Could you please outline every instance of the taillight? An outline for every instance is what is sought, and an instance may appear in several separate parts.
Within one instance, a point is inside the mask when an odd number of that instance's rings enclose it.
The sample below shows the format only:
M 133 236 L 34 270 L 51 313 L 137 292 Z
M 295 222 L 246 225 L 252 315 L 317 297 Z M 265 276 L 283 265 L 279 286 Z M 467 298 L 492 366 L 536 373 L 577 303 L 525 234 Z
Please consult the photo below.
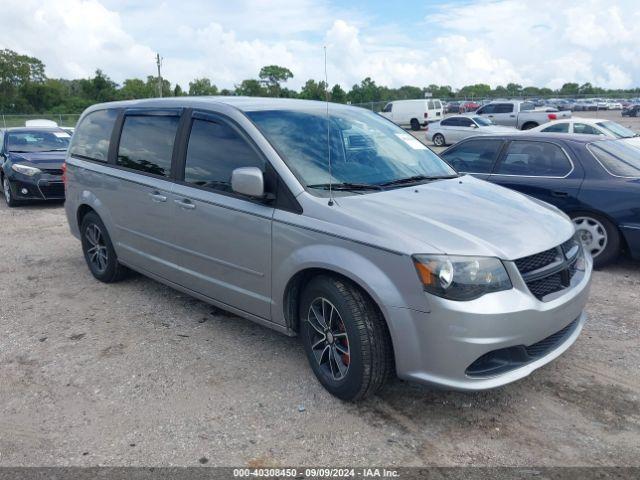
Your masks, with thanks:
M 424 116 L 425 119 L 428 118 L 428 112 L 426 112 L 425 111 Z
M 66 179 L 67 181 L 66 174 L 66 162 L 63 162 L 61 169 L 62 171 L 62 181 L 65 188 L 66 190 Z
M 551 120 L 555 120 L 557 119 L 557 115 L 553 113 L 549 113 L 548 115 L 548 119 Z

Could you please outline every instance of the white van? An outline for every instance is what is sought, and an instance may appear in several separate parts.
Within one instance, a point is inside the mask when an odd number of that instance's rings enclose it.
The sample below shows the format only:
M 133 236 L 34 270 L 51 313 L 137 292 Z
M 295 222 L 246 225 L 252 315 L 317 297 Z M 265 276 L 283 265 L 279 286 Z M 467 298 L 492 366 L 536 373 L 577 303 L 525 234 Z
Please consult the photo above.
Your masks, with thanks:
M 440 120 L 444 116 L 443 105 L 439 99 L 417 99 L 415 100 L 400 100 L 387 103 L 380 114 L 401 126 L 410 126 L 412 130 L 420 130 L 420 126 L 426 126 L 428 122 Z

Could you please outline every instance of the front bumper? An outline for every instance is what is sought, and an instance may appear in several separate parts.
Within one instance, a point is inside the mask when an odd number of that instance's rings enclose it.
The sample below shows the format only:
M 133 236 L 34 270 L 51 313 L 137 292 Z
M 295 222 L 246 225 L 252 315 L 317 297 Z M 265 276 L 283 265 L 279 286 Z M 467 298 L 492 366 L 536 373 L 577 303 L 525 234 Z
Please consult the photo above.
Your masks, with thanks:
M 33 177 L 29 177 L 25 175 L 13 175 L 9 177 L 10 184 L 13 196 L 17 200 L 23 201 L 28 200 L 65 200 L 65 194 L 64 185 L 61 177 L 57 175 L 40 174 Z
M 587 301 L 591 279 L 592 261 L 587 257 L 585 271 L 574 275 L 570 285 L 560 297 L 544 303 L 532 296 L 513 263 L 506 262 L 514 289 L 493 293 L 469 302 L 456 302 L 429 295 L 430 312 L 426 313 L 405 308 L 389 307 L 390 328 L 394 343 L 397 373 L 400 378 L 438 386 L 449 389 L 473 391 L 494 388 L 520 379 L 559 356 L 573 344 L 580 333 L 586 318 L 583 311 Z M 494 351 L 514 347 L 530 347 L 534 349 L 544 340 L 557 337 L 558 341 L 545 351 L 543 355 L 520 364 L 515 364 L 501 373 L 485 376 L 467 373 L 469 367 L 482 357 Z

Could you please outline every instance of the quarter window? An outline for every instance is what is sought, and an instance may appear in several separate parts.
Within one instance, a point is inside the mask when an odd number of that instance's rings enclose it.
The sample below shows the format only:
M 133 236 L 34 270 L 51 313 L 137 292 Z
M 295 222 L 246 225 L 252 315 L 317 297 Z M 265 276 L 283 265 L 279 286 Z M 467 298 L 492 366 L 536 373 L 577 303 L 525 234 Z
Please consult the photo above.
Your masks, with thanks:
M 561 122 L 563 123 L 555 123 L 541 130 L 542 132 L 549 133 L 568 133 L 569 129 L 569 123 L 565 122 Z
M 460 172 L 486 174 L 491 173 L 494 162 L 502 145 L 502 140 L 475 139 L 467 141 L 459 144 L 441 155 L 444 159 Z
M 233 129 L 224 123 L 195 119 L 192 126 L 186 156 L 184 181 L 203 187 L 230 192 L 231 188 L 231 177 L 234 169 L 242 167 L 257 167 L 264 171 L 264 162 L 247 142 Z
M 132 115 L 125 118 L 121 136 L 117 159 L 117 165 L 146 173 L 163 176 L 170 176 L 172 153 L 179 120 L 179 116 L 154 116 Z
M 116 119 L 118 115 L 118 111 L 114 109 L 106 109 L 92 112 L 86 115 L 75 131 L 72 140 L 70 148 L 70 154 L 103 162 L 107 162 L 111 136 Z
M 547 142 L 521 141 L 513 141 L 509 146 L 504 158 L 498 167 L 496 174 L 528 176 L 555 177 L 562 177 L 567 175 L 572 169 L 571 163 L 561 148 L 554 144 Z

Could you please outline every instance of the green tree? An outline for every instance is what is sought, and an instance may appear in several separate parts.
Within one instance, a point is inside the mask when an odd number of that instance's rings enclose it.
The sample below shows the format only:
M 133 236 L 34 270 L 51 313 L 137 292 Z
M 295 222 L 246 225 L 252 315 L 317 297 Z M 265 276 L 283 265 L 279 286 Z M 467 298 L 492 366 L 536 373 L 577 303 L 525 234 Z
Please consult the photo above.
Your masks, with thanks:
M 126 79 L 123 84 L 118 93 L 119 98 L 127 100 L 132 99 L 150 98 L 157 95 L 157 85 L 155 89 L 144 81 L 136 78 L 137 79 Z
M 276 65 L 263 66 L 259 73 L 259 78 L 265 83 L 267 95 L 277 97 L 281 96 L 282 90 L 281 84 L 286 82 L 293 77 L 293 73 L 287 68 Z
M 330 96 L 330 98 L 332 102 L 339 103 L 346 103 L 347 99 L 347 94 L 338 83 L 331 89 Z
M 579 85 L 576 83 L 567 83 L 563 84 L 559 92 L 562 95 L 575 95 L 579 93 Z
M 236 85 L 235 90 L 236 95 L 245 96 L 266 96 L 267 92 L 265 88 L 259 80 L 253 79 L 247 79 L 242 81 L 240 85 Z
M 211 83 L 208 78 L 199 78 L 189 82 L 189 95 L 196 96 L 205 96 L 218 95 L 218 89 L 216 85 Z
M 324 81 L 316 82 L 315 80 L 309 79 L 302 88 L 298 96 L 298 98 L 310 100 L 325 100 L 327 96 L 327 85 Z
M 38 84 L 42 84 L 46 78 L 44 70 L 45 66 L 39 59 L 25 55 L 21 55 L 14 51 L 8 49 L 0 50 L 0 111 L 17 111 L 25 106 L 26 103 L 19 93 L 21 88 L 30 83 Z

